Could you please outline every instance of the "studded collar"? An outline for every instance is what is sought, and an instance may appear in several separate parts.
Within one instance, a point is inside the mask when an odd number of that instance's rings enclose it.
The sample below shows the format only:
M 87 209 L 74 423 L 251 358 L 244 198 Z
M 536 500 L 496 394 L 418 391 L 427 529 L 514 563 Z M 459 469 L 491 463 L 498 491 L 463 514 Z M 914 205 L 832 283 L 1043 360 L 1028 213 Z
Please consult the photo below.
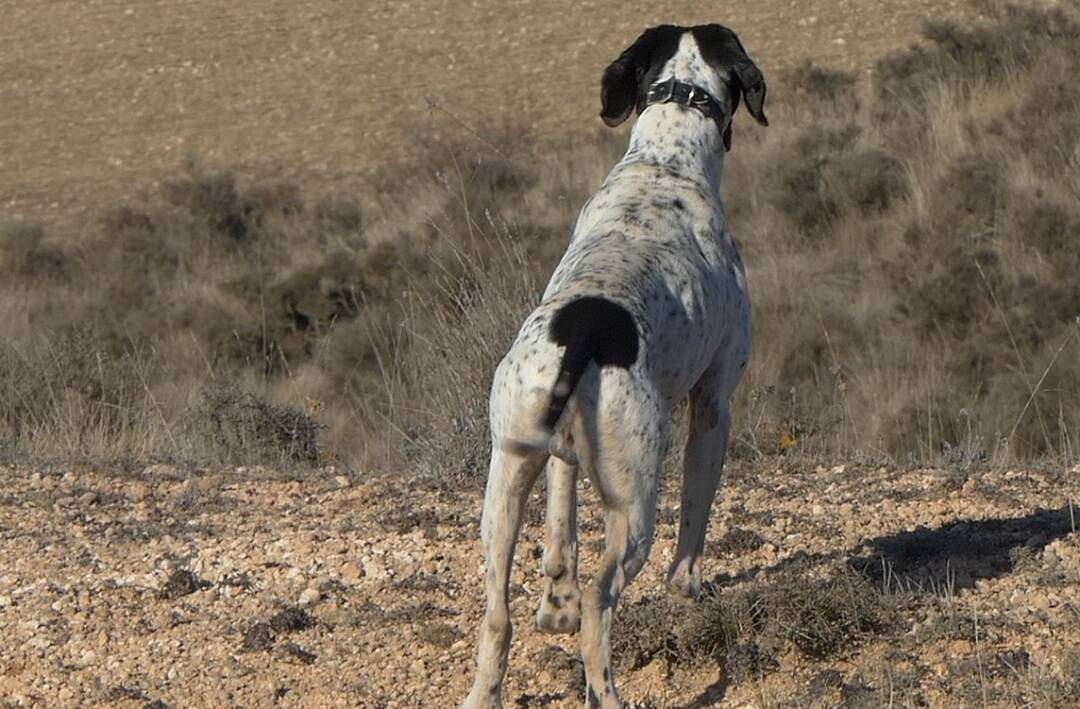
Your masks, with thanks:
M 701 87 L 691 83 L 680 81 L 673 77 L 652 84 L 646 93 L 644 101 L 639 108 L 639 112 L 652 105 L 673 102 L 699 110 L 715 122 L 722 134 L 724 130 L 725 112 L 720 102 L 707 91 Z

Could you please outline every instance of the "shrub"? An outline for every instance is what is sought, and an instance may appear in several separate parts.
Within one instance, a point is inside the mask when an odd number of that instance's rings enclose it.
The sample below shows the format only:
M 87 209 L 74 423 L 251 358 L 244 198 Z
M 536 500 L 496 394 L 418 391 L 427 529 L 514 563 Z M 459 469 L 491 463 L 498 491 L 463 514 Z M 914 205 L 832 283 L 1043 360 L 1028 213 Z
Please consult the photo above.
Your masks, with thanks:
M 44 238 L 44 230 L 40 224 L 17 221 L 0 225 L 0 273 L 7 277 L 38 284 L 42 280 L 49 282 L 66 281 L 70 275 L 71 266 L 69 256 L 56 244 L 51 243 Z
M 660 659 L 669 665 L 720 662 L 735 682 L 755 676 L 776 666 L 776 657 L 791 648 L 818 659 L 848 652 L 862 639 L 889 621 L 889 603 L 867 578 L 845 566 L 822 576 L 803 564 L 739 588 L 711 590 L 698 602 L 689 606 L 667 598 L 645 598 L 619 608 L 612 629 L 612 646 L 615 659 L 633 670 Z
M 800 98 L 815 101 L 817 110 L 829 110 L 841 113 L 853 113 L 858 110 L 860 105 L 855 74 L 817 65 L 807 60 L 786 76 L 785 87 L 798 94 Z
M 313 465 L 321 460 L 316 434 L 321 427 L 304 411 L 291 407 L 272 404 L 249 392 L 244 392 L 232 385 L 203 391 L 201 407 L 196 411 L 197 419 L 192 425 L 204 431 L 202 439 L 214 446 L 213 459 L 226 461 L 235 465 L 246 464 L 280 465 L 294 463 Z

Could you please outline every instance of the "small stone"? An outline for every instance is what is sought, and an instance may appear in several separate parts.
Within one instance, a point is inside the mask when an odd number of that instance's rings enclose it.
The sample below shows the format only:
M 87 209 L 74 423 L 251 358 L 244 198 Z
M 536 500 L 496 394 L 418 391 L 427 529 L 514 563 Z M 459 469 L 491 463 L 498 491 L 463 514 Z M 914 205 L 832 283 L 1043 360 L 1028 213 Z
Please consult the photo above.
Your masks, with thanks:
M 166 599 L 174 600 L 210 586 L 211 584 L 199 578 L 189 569 L 179 569 L 174 570 L 160 591 L 160 596 Z
M 363 571 L 365 576 L 372 579 L 384 579 L 387 575 L 385 568 L 378 562 L 369 557 L 362 560 Z
M 320 592 L 316 588 L 310 587 L 302 592 L 299 599 L 299 605 L 306 606 L 316 603 L 320 600 L 321 596 Z
M 340 568 L 340 575 L 344 582 L 351 584 L 357 583 L 363 576 L 362 572 L 353 562 L 347 562 Z
M 317 655 L 304 649 L 295 643 L 289 642 L 282 645 L 282 652 L 286 655 L 297 659 L 304 664 L 311 664 L 316 661 Z
M 149 486 L 142 482 L 133 482 L 129 487 L 128 494 L 132 501 L 137 502 L 142 502 L 149 496 L 150 492 Z

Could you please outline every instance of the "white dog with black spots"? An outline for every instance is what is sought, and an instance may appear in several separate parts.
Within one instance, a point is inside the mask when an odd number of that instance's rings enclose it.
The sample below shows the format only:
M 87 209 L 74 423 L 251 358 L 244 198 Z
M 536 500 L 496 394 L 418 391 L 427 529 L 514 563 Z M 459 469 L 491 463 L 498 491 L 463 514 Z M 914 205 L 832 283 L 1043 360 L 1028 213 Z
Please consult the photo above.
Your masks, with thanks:
M 684 27 L 666 25 L 648 29 L 603 72 L 601 118 L 612 127 L 639 111 L 625 154 L 580 212 L 569 246 L 544 293 L 496 371 L 490 399 L 490 423 L 493 446 L 481 527 L 486 561 L 486 611 L 480 627 L 476 678 L 464 705 L 465 709 L 499 708 L 510 643 L 509 578 L 523 507 L 539 472 L 546 467 L 548 496 L 543 571 L 547 579 L 535 623 L 542 632 L 580 632 L 588 707 L 621 708 L 612 673 L 610 638 L 612 616 L 619 596 L 644 566 L 653 540 L 657 480 L 668 444 L 670 411 L 688 395 L 690 428 L 686 451 L 677 546 L 668 577 L 674 591 L 692 597 L 700 593 L 706 524 L 723 466 L 730 425 L 729 400 L 746 367 L 750 346 L 750 302 L 743 268 L 719 194 L 723 159 L 731 143 L 731 119 L 741 99 L 758 123 L 765 125 L 765 79 L 732 30 L 719 25 Z M 576 483 L 579 467 L 595 486 L 605 510 L 605 551 L 594 579 L 582 592 L 577 576 Z

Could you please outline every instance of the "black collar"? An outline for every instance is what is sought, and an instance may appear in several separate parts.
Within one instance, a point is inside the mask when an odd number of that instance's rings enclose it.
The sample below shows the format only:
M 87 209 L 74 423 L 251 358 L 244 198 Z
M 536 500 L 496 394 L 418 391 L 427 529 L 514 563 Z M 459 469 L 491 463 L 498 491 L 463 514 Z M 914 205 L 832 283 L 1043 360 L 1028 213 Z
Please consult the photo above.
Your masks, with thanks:
M 725 128 L 724 124 L 725 112 L 720 102 L 704 89 L 693 84 L 671 78 L 666 80 L 657 82 L 651 85 L 646 93 L 645 99 L 639 109 L 639 113 L 650 105 L 673 102 L 699 110 L 714 121 L 722 134 Z

